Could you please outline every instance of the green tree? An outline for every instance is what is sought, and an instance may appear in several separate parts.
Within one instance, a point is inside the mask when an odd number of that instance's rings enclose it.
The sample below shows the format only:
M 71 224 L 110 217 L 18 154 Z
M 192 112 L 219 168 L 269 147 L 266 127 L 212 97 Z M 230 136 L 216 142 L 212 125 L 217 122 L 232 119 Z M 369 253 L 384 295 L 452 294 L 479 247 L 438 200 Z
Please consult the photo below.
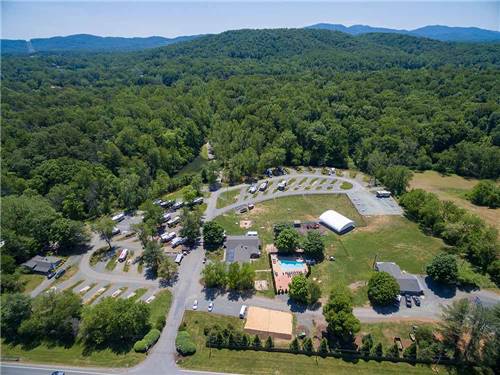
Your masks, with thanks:
M 14 340 L 18 338 L 18 330 L 22 322 L 30 318 L 31 314 L 31 301 L 30 297 L 19 293 L 3 295 L 0 310 L 1 315 L 0 324 L 2 336 L 8 340 Z
M 410 346 L 406 347 L 403 352 L 403 357 L 407 359 L 416 359 L 417 357 L 417 346 L 415 342 L 412 342 Z
M 163 219 L 163 210 L 161 206 L 154 204 L 151 200 L 146 200 L 142 205 L 141 203 L 140 208 L 143 212 L 143 222 L 150 226 L 154 228 L 158 226 L 162 223 Z
M 238 284 L 238 289 L 243 290 L 250 290 L 254 288 L 255 278 L 255 271 L 252 267 L 250 263 L 243 263 L 241 267 L 240 268 Z
M 291 282 L 289 286 L 289 294 L 290 298 L 300 303 L 306 304 L 308 301 L 308 289 L 307 280 L 304 275 L 300 274 L 293 277 Z
M 130 299 L 116 299 L 109 297 L 104 299 L 97 304 L 84 310 L 79 335 L 82 341 L 86 346 L 91 348 L 96 347 L 126 348 L 139 338 L 144 336 L 148 331 L 150 327 L 149 323 L 150 311 L 149 306 L 143 303 L 138 303 Z
M 80 319 L 82 308 L 82 302 L 80 297 L 69 291 L 64 291 L 60 293 L 53 292 L 44 293 L 36 298 L 32 301 L 32 312 L 30 317 L 22 322 L 19 328 L 19 332 L 22 337 L 29 338 L 35 342 L 36 340 L 53 342 L 54 343 L 68 343 L 74 340 L 75 333 L 73 325 L 75 321 Z
M 313 305 L 318 302 L 318 301 L 321 296 L 321 290 L 320 286 L 316 281 L 309 279 L 307 283 L 307 291 L 308 295 L 307 298 L 307 302 L 309 305 Z
M 317 231 L 309 231 L 303 241 L 302 245 L 304 252 L 307 257 L 312 258 L 318 260 L 322 260 L 324 257 L 324 252 L 325 246 L 320 233 Z
M 427 274 L 434 280 L 440 282 L 449 283 L 453 283 L 457 280 L 458 274 L 458 268 L 457 261 L 455 256 L 451 254 L 439 253 L 432 260 L 427 266 L 426 269 Z
M 352 313 L 352 300 L 347 291 L 338 290 L 331 293 L 331 294 L 327 303 L 323 308 L 323 314 L 328 325 L 328 331 L 330 334 L 343 340 L 353 337 L 360 329 L 360 322 Z
M 368 297 L 373 305 L 388 305 L 393 304 L 397 297 L 400 292 L 400 287 L 396 280 L 393 276 L 386 272 L 377 272 L 373 274 L 368 283 Z
M 302 346 L 302 350 L 307 353 L 311 353 L 315 350 L 314 349 L 313 345 L 312 340 L 310 337 L 306 337 L 303 341 Z
M 252 344 L 253 348 L 254 348 L 258 349 L 262 347 L 262 344 L 259 336 L 257 335 L 255 335 L 253 339 Z
M 328 341 L 325 339 L 327 338 L 322 338 L 320 342 L 319 351 L 318 349 L 319 354 L 323 356 L 327 354 L 328 352 Z
M 97 233 L 98 233 L 101 239 L 105 241 L 108 245 L 111 250 L 112 247 L 111 242 L 113 230 L 115 226 L 115 223 L 108 217 L 102 217 L 102 218 L 96 221 L 93 226 L 93 230 Z
M 407 167 L 403 166 L 392 166 L 383 169 L 383 174 L 379 178 L 382 182 L 390 191 L 399 196 L 405 192 L 407 188 L 412 177 L 412 173 Z
M 149 241 L 146 245 L 143 252 L 142 258 L 145 265 L 151 269 L 156 275 L 161 265 L 165 260 L 166 257 L 162 249 L 160 244 L 156 241 Z
M 226 269 L 224 263 L 216 261 L 217 262 L 210 263 L 206 265 L 202 272 L 203 277 L 205 286 L 210 288 L 215 287 L 225 287 L 227 278 Z
M 162 259 L 157 271 L 158 275 L 160 278 L 165 280 L 170 281 L 174 278 L 178 271 L 178 267 L 176 263 L 169 257 L 167 256 Z
M 377 357 L 382 357 L 383 355 L 383 346 L 380 342 L 375 345 L 373 349 L 373 353 L 372 354 Z
M 265 347 L 267 349 L 272 349 L 274 346 L 273 340 L 271 336 L 268 336 L 267 340 L 266 338 Z
M 70 250 L 74 250 L 74 248 L 82 245 L 87 242 L 90 238 L 87 232 L 83 223 L 63 218 L 59 218 L 53 222 L 50 228 L 50 234 L 51 238 L 54 242 L 58 244 L 59 249 L 65 251 Z
M 500 207 L 500 188 L 492 181 L 481 181 L 476 185 L 475 185 L 470 194 L 469 198 L 471 202 L 477 205 L 483 206 L 487 206 L 491 208 L 496 208 Z
M 232 289 L 238 289 L 240 273 L 240 267 L 239 263 L 235 262 L 234 262 L 229 265 L 227 273 L 227 283 L 229 288 Z
M 373 340 L 371 334 L 367 334 L 362 337 L 362 345 L 360 349 L 360 351 L 363 356 L 368 356 L 371 352 L 373 345 Z
M 292 253 L 298 248 L 299 244 L 299 235 L 297 231 L 292 228 L 284 228 L 275 240 L 275 244 L 279 252 L 286 253 Z
M 300 349 L 300 347 L 298 339 L 295 337 L 292 341 L 289 346 L 289 349 L 293 352 L 298 352 Z
M 181 236 L 186 239 L 187 244 L 194 245 L 198 239 L 200 235 L 201 224 L 201 220 L 200 214 L 198 210 L 193 210 L 183 209 L 181 216 L 181 224 L 182 228 L 180 231 Z
M 132 225 L 133 230 L 134 230 L 138 237 L 143 247 L 146 247 L 147 243 L 150 242 L 157 231 L 156 226 L 151 223 L 152 222 L 147 222 L 143 221 L 143 222 L 135 224 Z
M 184 188 L 183 189 L 183 198 L 184 202 L 188 203 L 193 201 L 198 195 L 198 193 L 193 186 L 189 185 Z
M 211 250 L 220 248 L 223 244 L 224 240 L 224 229 L 221 225 L 214 221 L 208 221 L 203 226 L 203 239 L 205 248 Z
M 399 358 L 400 356 L 399 349 L 396 343 L 389 348 L 388 348 L 386 352 L 386 356 L 390 358 Z

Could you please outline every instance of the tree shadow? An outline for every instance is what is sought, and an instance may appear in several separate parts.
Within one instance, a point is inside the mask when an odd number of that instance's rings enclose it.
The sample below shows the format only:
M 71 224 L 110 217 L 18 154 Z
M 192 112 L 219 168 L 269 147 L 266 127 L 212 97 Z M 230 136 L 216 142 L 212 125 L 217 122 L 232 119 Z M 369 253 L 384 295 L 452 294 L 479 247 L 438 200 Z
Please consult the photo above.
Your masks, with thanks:
M 295 301 L 288 297 L 287 304 L 292 312 L 301 313 L 305 312 L 307 309 L 307 305 L 305 304 L 299 303 Z
M 242 291 L 231 289 L 228 292 L 228 299 L 232 301 L 237 301 L 240 299 L 245 300 L 251 298 L 255 295 L 255 290 L 244 290 Z
M 150 268 L 146 268 L 145 273 L 145 278 L 148 280 L 156 280 L 157 278 L 157 274 L 153 269 L 149 267 Z
M 400 307 L 399 304 L 393 304 L 391 305 L 382 306 L 380 305 L 372 305 L 373 310 L 378 314 L 389 315 L 387 314 L 392 314 L 398 311 L 399 311 Z
M 455 297 L 456 293 L 457 287 L 454 285 L 445 284 L 434 281 L 431 277 L 427 276 L 424 279 L 424 281 L 429 290 L 430 290 L 436 295 L 441 298 L 447 298 L 447 299 Z
M 175 285 L 179 278 L 178 273 L 171 278 L 169 279 L 160 279 L 159 282 L 159 286 L 162 288 L 171 287 Z
M 214 300 L 219 296 L 224 294 L 225 292 L 225 290 L 220 288 L 210 288 L 204 287 L 202 290 L 202 291 L 205 295 L 205 299 L 210 301 Z

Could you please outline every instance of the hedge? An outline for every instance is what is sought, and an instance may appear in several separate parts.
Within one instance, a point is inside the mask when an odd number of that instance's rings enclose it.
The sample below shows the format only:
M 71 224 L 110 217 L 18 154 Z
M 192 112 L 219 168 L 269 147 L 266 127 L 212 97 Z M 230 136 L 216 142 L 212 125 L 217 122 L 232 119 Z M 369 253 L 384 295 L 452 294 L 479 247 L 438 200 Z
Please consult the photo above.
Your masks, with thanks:
M 151 329 L 144 337 L 142 340 L 137 341 L 134 345 L 134 350 L 137 352 L 145 352 L 155 344 L 158 340 L 160 336 L 160 331 L 157 329 Z
M 179 331 L 176 340 L 176 349 L 181 355 L 186 356 L 194 354 L 196 351 L 196 346 L 192 339 L 190 335 L 187 331 Z

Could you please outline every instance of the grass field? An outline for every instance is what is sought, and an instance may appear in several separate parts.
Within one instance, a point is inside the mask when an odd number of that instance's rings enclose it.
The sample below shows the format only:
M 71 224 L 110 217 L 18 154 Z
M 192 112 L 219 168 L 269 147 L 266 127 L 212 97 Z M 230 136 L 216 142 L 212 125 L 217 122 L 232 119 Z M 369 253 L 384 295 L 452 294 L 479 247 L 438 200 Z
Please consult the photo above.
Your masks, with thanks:
M 196 174 L 200 172 L 203 168 L 203 167 L 207 165 L 209 161 L 204 157 L 203 152 L 198 156 L 191 162 L 182 168 L 175 176 L 178 177 L 189 174 Z M 208 157 L 207 154 L 206 157 Z
M 395 364 L 387 362 L 364 361 L 350 362 L 339 359 L 280 353 L 274 353 L 247 351 L 209 349 L 205 347 L 205 337 L 202 332 L 205 326 L 217 323 L 223 326 L 229 323 L 236 328 L 242 328 L 243 320 L 233 317 L 229 317 L 203 312 L 185 311 L 184 321 L 187 325 L 187 329 L 197 344 L 197 351 L 193 356 L 182 359 L 179 363 L 184 368 L 209 371 L 215 371 L 248 374 L 271 374 L 275 375 L 308 374 L 378 374 L 431 374 L 432 372 L 429 366 L 418 365 L 414 366 L 407 364 Z M 440 373 L 446 373 L 445 368 L 439 368 Z
M 354 304 L 363 306 L 367 301 L 365 284 L 372 274 L 372 267 L 376 254 L 379 261 L 392 261 L 398 263 L 402 270 L 415 273 L 422 273 L 426 264 L 444 245 L 441 240 L 423 234 L 416 224 L 402 217 L 396 216 L 382 216 L 371 218 L 362 218 L 344 194 L 328 195 L 320 195 L 284 197 L 260 203 L 251 211 L 242 215 L 231 212 L 214 219 L 224 227 L 228 234 L 244 234 L 248 230 L 239 227 L 240 220 L 252 220 L 251 230 L 258 231 L 264 248 L 273 242 L 273 224 L 284 221 L 303 220 L 315 220 L 327 209 L 333 209 L 354 220 L 358 227 L 353 231 L 341 236 L 328 231 L 324 237 L 326 246 L 325 259 L 334 254 L 337 260 L 333 262 L 326 260 L 312 267 L 311 276 L 321 281 L 321 286 L 324 297 L 336 286 L 350 286 L 354 293 Z M 267 256 L 263 256 L 253 264 L 255 270 L 270 269 Z
M 81 344 L 77 343 L 70 347 L 55 346 L 43 344 L 29 350 L 24 350 L 21 345 L 9 345 L 2 342 L 2 357 L 18 357 L 21 362 L 44 363 L 77 366 L 110 367 L 130 367 L 135 365 L 145 359 L 146 355 L 141 353 L 137 353 L 132 350 L 127 353 L 117 354 L 109 350 L 95 351 L 91 353 L 84 352 L 84 348 Z M 171 304 L 172 295 L 167 289 L 157 294 L 157 298 L 149 305 L 151 309 L 150 321 L 151 325 L 155 325 L 159 317 L 167 314 Z
M 343 181 L 340 186 L 340 188 L 344 190 L 348 190 L 352 188 L 354 186 L 350 183 L 345 181 Z
M 422 173 L 415 173 L 409 187 L 414 189 L 419 188 L 436 194 L 440 199 L 453 201 L 458 205 L 483 218 L 486 222 L 500 230 L 500 209 L 490 209 L 486 207 L 476 206 L 466 199 L 465 194 L 471 190 L 480 180 L 469 178 L 468 179 L 455 175 L 442 175 L 434 171 L 427 171 Z
M 216 203 L 216 208 L 222 208 L 226 206 L 230 205 L 236 202 L 237 197 L 240 195 L 240 189 L 234 189 L 232 190 L 222 191 L 219 196 Z
M 414 321 L 407 321 L 403 322 L 391 322 L 362 324 L 359 334 L 362 338 L 363 334 L 371 333 L 374 343 L 381 342 L 386 349 L 394 344 L 393 338 L 397 336 L 401 338 L 405 347 L 411 344 L 411 339 L 409 338 L 409 334 L 412 330 L 412 326 L 420 327 L 425 326 L 434 327 L 434 325 L 429 323 Z
M 20 280 L 24 285 L 24 293 L 28 293 L 34 290 L 45 278 L 45 276 L 36 274 L 21 274 L 20 276 Z

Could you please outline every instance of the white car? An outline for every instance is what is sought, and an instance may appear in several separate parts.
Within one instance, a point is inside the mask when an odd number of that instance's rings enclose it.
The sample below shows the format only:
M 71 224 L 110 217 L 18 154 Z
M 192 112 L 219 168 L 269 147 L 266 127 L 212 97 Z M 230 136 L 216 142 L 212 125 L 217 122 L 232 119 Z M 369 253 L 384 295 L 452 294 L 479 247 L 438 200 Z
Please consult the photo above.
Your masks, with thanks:
M 250 194 L 254 194 L 257 190 L 258 189 L 254 186 L 251 186 L 248 191 Z
M 197 310 L 198 306 L 198 302 L 199 301 L 195 300 L 192 307 L 194 309 L 192 310 Z
M 210 302 L 208 306 L 208 312 L 211 312 L 213 309 L 213 302 Z

